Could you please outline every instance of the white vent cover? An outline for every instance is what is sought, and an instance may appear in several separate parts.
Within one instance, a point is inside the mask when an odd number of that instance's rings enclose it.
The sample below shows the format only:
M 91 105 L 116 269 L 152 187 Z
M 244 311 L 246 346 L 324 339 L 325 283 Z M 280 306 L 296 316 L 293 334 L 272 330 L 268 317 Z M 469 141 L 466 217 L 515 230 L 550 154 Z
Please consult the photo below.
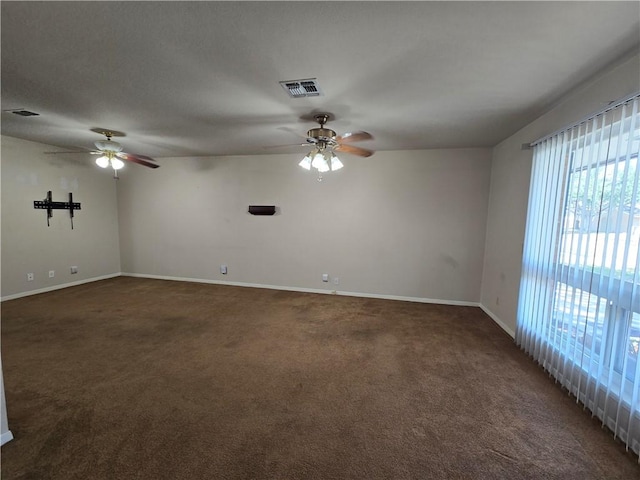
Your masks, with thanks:
M 314 77 L 310 79 L 292 80 L 279 82 L 292 98 L 297 98 L 319 96 L 323 95 Z

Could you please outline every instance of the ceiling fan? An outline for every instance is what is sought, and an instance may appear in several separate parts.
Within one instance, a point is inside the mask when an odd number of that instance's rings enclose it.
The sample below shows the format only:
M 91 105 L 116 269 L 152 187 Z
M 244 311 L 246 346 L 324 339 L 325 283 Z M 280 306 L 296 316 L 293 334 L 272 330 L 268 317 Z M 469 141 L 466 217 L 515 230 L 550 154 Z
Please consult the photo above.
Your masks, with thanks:
M 373 137 L 370 133 L 363 131 L 350 132 L 339 135 L 333 130 L 325 127 L 326 122 L 332 118 L 331 114 L 326 113 L 314 114 L 315 121 L 319 124 L 319 128 L 310 129 L 307 133 L 307 144 L 314 144 L 320 149 L 330 149 L 331 151 L 351 154 L 363 157 L 368 157 L 373 155 L 374 151 L 351 145 L 352 142 L 356 142 L 373 139 Z
M 325 125 L 333 116 L 328 113 L 318 113 L 313 116 L 314 120 L 319 124 L 319 127 L 308 130 L 305 143 L 293 145 L 282 145 L 285 146 L 307 146 L 311 145 L 314 147 L 303 159 L 298 165 L 309 171 L 312 167 L 319 171 L 319 176 L 318 181 L 322 180 L 322 173 L 329 171 L 336 171 L 344 166 L 335 153 L 345 153 L 363 157 L 368 157 L 374 154 L 374 151 L 353 145 L 350 143 L 374 139 L 370 133 L 363 131 L 358 131 L 346 133 L 339 135 L 333 130 L 325 127 Z
M 159 166 L 153 158 L 143 155 L 124 152 L 121 144 L 112 140 L 112 137 L 125 137 L 124 133 L 113 130 L 109 130 L 100 128 L 92 128 L 91 131 L 105 136 L 107 140 L 102 140 L 94 142 L 96 149 L 88 152 L 93 155 L 100 155 L 96 160 L 96 164 L 102 168 L 113 167 L 115 179 L 117 176 L 117 171 L 125 166 L 123 161 L 135 163 L 152 168 L 158 168 Z M 74 151 L 72 152 L 45 152 L 48 153 L 84 153 L 82 152 Z

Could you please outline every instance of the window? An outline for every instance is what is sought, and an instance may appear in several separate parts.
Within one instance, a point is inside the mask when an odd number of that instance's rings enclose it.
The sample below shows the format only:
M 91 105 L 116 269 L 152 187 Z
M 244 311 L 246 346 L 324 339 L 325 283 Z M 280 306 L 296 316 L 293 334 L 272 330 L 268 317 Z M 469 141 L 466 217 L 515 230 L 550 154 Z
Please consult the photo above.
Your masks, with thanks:
M 580 124 L 535 143 L 518 315 L 517 342 L 619 436 L 631 448 L 640 455 L 640 368 L 637 363 L 640 339 L 640 170 L 637 165 L 640 148 L 640 99 L 636 96 Z

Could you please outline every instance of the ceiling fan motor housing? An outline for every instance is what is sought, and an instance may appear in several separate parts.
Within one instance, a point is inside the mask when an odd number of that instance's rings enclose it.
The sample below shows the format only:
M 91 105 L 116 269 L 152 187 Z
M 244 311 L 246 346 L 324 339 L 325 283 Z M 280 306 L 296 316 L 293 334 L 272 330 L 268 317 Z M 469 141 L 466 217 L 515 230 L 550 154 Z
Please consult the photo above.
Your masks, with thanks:
M 116 153 L 122 151 L 123 147 L 120 143 L 109 140 L 104 141 L 95 141 L 95 145 L 98 150 L 108 152 L 112 152 Z
M 330 129 L 322 128 L 313 128 L 308 131 L 307 134 L 308 137 L 313 138 L 320 140 L 328 141 L 333 139 L 337 136 L 336 132 Z

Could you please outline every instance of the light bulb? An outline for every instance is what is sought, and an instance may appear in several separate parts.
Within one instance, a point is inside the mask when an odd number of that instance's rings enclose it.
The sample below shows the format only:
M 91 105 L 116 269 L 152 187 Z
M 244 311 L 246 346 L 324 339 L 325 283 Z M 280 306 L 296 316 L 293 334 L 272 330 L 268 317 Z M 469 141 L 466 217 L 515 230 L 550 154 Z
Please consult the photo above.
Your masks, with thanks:
M 311 168 L 311 153 L 308 154 L 308 155 L 304 157 L 300 163 L 298 165 L 305 169 L 306 170 L 310 170 Z
M 103 168 L 107 168 L 109 165 L 109 158 L 106 156 L 101 156 L 96 159 L 96 163 L 99 167 Z
M 114 170 L 118 170 L 123 168 L 124 166 L 124 162 L 121 160 L 117 158 L 113 158 L 112 160 L 111 158 L 111 165 Z

